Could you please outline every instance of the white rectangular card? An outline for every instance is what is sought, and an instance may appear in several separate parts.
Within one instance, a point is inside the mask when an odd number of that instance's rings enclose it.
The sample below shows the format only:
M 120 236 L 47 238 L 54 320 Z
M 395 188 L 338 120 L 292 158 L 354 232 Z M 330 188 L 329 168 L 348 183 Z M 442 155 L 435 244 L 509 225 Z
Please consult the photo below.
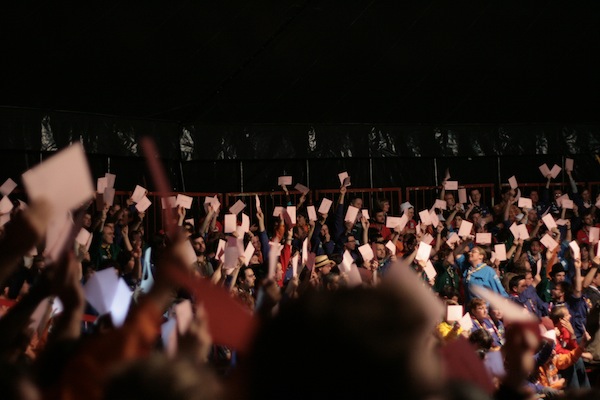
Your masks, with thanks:
M 87 230 L 85 228 L 81 228 L 81 230 L 80 231 L 76 237 L 76 242 L 84 246 L 86 246 L 91 235 L 91 233 Z
M 299 183 L 297 183 L 294 188 L 304 195 L 308 193 L 310 190 L 308 187 Z
M 461 328 L 462 329 L 467 332 L 471 330 L 473 326 L 472 320 L 470 314 L 468 312 L 458 321 Z
M 561 167 L 555 164 L 554 164 L 551 170 L 550 169 L 550 173 L 553 179 L 556 178 L 562 169 Z
M 491 233 L 476 233 L 476 243 L 479 244 L 484 244 L 484 245 L 493 243 L 492 242 L 492 238 Z
M 46 160 L 22 174 L 22 180 L 30 201 L 43 198 L 50 202 L 54 212 L 71 210 L 79 207 L 95 197 L 95 191 L 89 166 L 83 146 L 80 142 L 76 142 L 55 154 Z
M 568 171 L 573 171 L 574 164 L 574 160 L 570 158 L 566 158 L 565 161 L 565 170 Z
M 573 252 L 573 258 L 576 259 L 580 259 L 580 248 L 576 240 L 574 240 L 569 243 L 569 245 Z
M 97 179 L 97 185 L 96 192 L 102 194 L 103 194 L 107 186 L 107 181 L 106 177 L 101 177 Z
M 430 245 L 433 241 L 434 240 L 433 236 L 428 233 L 425 233 L 422 238 L 421 241 Z
M 446 320 L 448 322 L 453 322 L 458 321 L 462 318 L 463 314 L 463 306 L 461 305 L 448 305 L 447 307 Z
M 419 212 L 419 216 L 421 223 L 422 224 L 426 226 L 429 225 L 431 225 L 431 221 L 430 217 L 429 210 L 424 210 Z
M 365 245 L 361 245 L 358 249 L 365 263 L 369 262 L 374 258 L 374 254 L 371 245 L 367 244 L 363 244 Z
M 240 212 L 246 207 L 246 204 L 241 200 L 237 200 L 235 204 L 229 208 L 230 213 L 233 214 L 237 215 Z
M 388 240 L 385 244 L 386 248 L 388 248 L 391 254 L 396 254 L 396 247 L 394 243 L 393 244 L 391 240 Z
M 237 215 L 235 214 L 225 214 L 224 219 L 224 233 L 231 233 L 236 231 L 237 221 Z
M 316 212 L 315 207 L 311 205 L 312 206 L 307 206 L 307 212 L 309 220 L 310 221 L 317 221 L 318 219 Z
M 430 260 L 428 260 L 424 269 L 424 270 L 429 280 L 434 280 L 437 274 L 437 272 L 434 267 Z
M 244 263 L 246 266 L 249 265 L 251 259 L 254 254 L 255 250 L 254 246 L 250 241 L 247 245 L 243 254 L 244 256 Z
M 518 240 L 519 238 L 519 230 L 518 225 L 515 221 L 509 228 L 514 238 L 514 240 Z
M 3 214 L 8 214 L 12 210 L 14 206 L 12 202 L 8 196 L 4 196 L 0 202 L 0 213 Z
M 342 172 L 338 174 L 338 176 L 340 181 L 340 185 L 343 186 L 344 184 L 345 179 L 349 177 L 348 173 L 346 172 Z
M 497 244 L 494 246 L 495 254 L 495 258 L 499 261 L 503 261 L 507 260 L 506 251 L 506 247 L 504 243 L 500 243 L 502 244 Z
M 175 204 L 177 208 L 177 206 L 181 206 L 186 209 L 190 209 L 192 208 L 192 204 L 193 198 L 189 196 L 182 194 L 177 194 Z
M 593 244 L 597 243 L 599 241 L 600 237 L 600 228 L 596 227 L 591 227 L 589 233 L 589 242 Z
M 291 185 L 292 183 L 292 176 L 282 176 L 278 177 L 278 184 L 279 186 L 284 185 Z
M 170 197 L 162 198 L 161 199 L 161 206 L 164 211 L 164 209 L 175 208 L 176 206 L 176 196 L 168 196 Z
M 333 202 L 330 200 L 326 198 L 323 198 L 319 207 L 318 212 L 321 214 L 327 214 L 329 211 L 331 207 Z
M 420 260 L 425 261 L 429 260 L 431 253 L 432 246 L 426 243 L 421 241 L 418 248 L 416 256 L 416 260 Z
M 519 231 L 519 239 L 525 240 L 529 239 L 530 236 L 528 231 L 527 229 L 527 225 L 523 224 L 519 224 L 517 227 Z
M 116 180 L 116 175 L 114 174 L 109 173 L 105 173 L 106 183 L 106 187 L 113 188 Z
M 530 209 L 534 207 L 532 205 L 532 201 L 530 198 L 520 197 L 518 201 L 518 207 L 526 209 Z
M 250 228 L 250 219 L 248 215 L 244 213 L 242 213 L 241 218 L 242 220 L 241 225 L 241 229 L 243 233 L 249 232 Z
M 106 187 L 104 190 L 103 197 L 104 203 L 109 206 L 111 206 L 114 204 L 115 190 L 115 189 L 110 187 Z
M 445 184 L 445 190 L 458 190 L 458 181 L 446 181 Z
M 565 209 L 573 209 L 573 200 L 567 199 L 563 199 L 562 202 L 561 207 Z
M 458 202 L 462 204 L 464 204 L 468 202 L 466 190 L 465 188 L 460 188 L 462 189 L 458 189 L 458 195 L 459 199 Z
M 17 186 L 17 184 L 10 178 L 8 178 L 0 187 L 0 194 L 4 195 L 5 196 L 9 195 Z
M 275 217 L 279 217 L 282 213 L 284 209 L 284 208 L 280 206 L 276 206 L 275 208 L 274 206 L 273 215 Z
M 131 196 L 131 200 L 137 203 L 138 202 L 145 196 L 146 196 L 147 190 L 143 187 L 137 184 L 132 195 Z
M 447 203 L 445 200 L 437 199 L 436 199 L 434 204 L 432 208 L 433 209 L 437 208 L 441 210 L 446 210 L 447 208 Z
M 362 215 L 368 222 L 370 219 L 369 213 L 367 209 L 362 209 L 361 211 L 362 213 Z
M 467 220 L 463 220 L 459 229 L 458 236 L 463 237 L 465 237 L 471 235 L 471 232 L 473 224 Z
M 546 177 L 551 174 L 550 171 L 550 170 L 546 163 L 544 163 L 538 167 L 541 173 L 544 177 L 544 178 L 548 178 Z
M 438 215 L 435 212 L 435 210 L 433 210 L 429 213 L 430 217 L 431 225 L 435 228 L 437 228 L 440 222 L 439 219 Z
M 149 208 L 152 203 L 145 195 L 135 206 L 136 209 L 140 212 L 144 212 Z
M 512 189 L 516 189 L 518 186 L 517 180 L 515 176 L 513 176 L 509 178 L 508 181 L 509 184 Z
M 552 251 L 560 244 L 552 238 L 549 234 L 545 234 L 540 240 L 540 241 L 548 250 Z
M 287 206 L 286 209 L 286 211 L 289 217 L 291 226 L 296 224 L 296 213 L 297 211 L 296 206 Z
M 557 227 L 557 225 L 552 215 L 550 214 L 546 214 L 546 215 L 542 217 L 542 220 L 546 226 L 548 230 L 550 230 Z
M 356 222 L 357 216 L 360 209 L 351 205 L 349 205 L 345 216 L 344 221 L 351 222 L 353 223 Z

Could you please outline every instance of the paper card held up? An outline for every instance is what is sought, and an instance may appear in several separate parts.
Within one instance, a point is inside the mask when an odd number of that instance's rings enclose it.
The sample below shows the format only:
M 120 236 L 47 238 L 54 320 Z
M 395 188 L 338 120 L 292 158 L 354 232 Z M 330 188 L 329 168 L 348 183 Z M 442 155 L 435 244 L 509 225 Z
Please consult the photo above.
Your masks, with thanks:
M 308 193 L 310 190 L 308 187 L 299 183 L 297 183 L 294 188 L 304 195 Z
M 552 238 L 549 234 L 545 234 L 540 240 L 540 241 L 548 250 L 553 251 L 559 244 L 557 241 Z
M 292 183 L 292 176 L 282 176 L 278 177 L 278 184 L 279 186 L 286 185 L 291 185 Z
M 30 200 L 35 200 L 43 198 L 50 202 L 55 212 L 73 210 L 95 197 L 95 190 L 85 152 L 83 146 L 79 141 L 54 154 L 46 160 L 22 174 L 22 181 Z
M 230 213 L 233 214 L 237 215 L 240 212 L 246 207 L 246 204 L 241 200 L 237 200 L 235 204 L 231 207 L 229 209 Z
M 565 170 L 568 171 L 573 171 L 574 164 L 574 160 L 570 158 L 566 158 L 565 161 Z
M 463 237 L 465 237 L 471 235 L 471 231 L 473 226 L 473 223 L 466 220 L 463 220 L 459 229 L 458 236 Z
M 468 202 L 466 191 L 466 189 L 465 188 L 461 188 L 459 189 L 458 190 L 458 195 L 459 199 L 458 202 L 462 204 L 464 204 Z
M 415 259 L 418 260 L 425 261 L 429 260 L 431 253 L 432 246 L 426 243 L 420 241 L 419 245 Z
M 310 221 L 316 221 L 318 220 L 316 212 L 315 207 L 311 205 L 312 206 L 307 206 L 307 212 L 309 220 Z
M 453 322 L 458 321 L 462 318 L 463 314 L 463 306 L 461 305 L 448 305 L 447 307 L 446 320 L 448 322 Z
M 192 205 L 193 198 L 189 196 L 182 194 L 177 194 L 176 199 L 176 206 L 181 206 L 186 209 L 191 209 Z
M 444 186 L 445 190 L 458 190 L 458 181 L 446 181 Z
M 350 222 L 355 223 L 357 219 L 358 213 L 360 209 L 351 205 L 349 205 L 346 213 L 344 221 L 346 222 Z
M 152 203 L 145 195 L 135 206 L 138 211 L 140 212 L 144 212 L 149 208 Z
M 518 186 L 517 180 L 515 176 L 513 176 L 508 179 L 509 186 L 510 184 L 511 189 L 516 189 Z
M 531 209 L 533 208 L 532 201 L 530 198 L 520 197 L 518 201 L 518 207 L 525 209 Z
M 321 214 L 327 214 L 329 211 L 331 207 L 333 202 L 330 200 L 326 198 L 323 198 L 319 207 L 318 212 Z
M 374 254 L 372 249 L 370 245 L 368 244 L 363 244 L 365 245 L 361 245 L 358 249 L 365 263 L 369 262 L 374 258 Z
M 490 233 L 476 233 L 476 243 L 479 244 L 484 244 L 484 245 L 493 243 L 492 242 L 492 234 Z
M 0 194 L 7 196 L 17 187 L 17 184 L 10 178 L 8 178 L 0 187 Z
M 496 260 L 500 261 L 504 261 L 507 260 L 506 249 L 506 247 L 504 243 L 500 243 L 502 244 L 496 244 L 494 247 Z
M 147 190 L 143 187 L 137 184 L 132 195 L 131 196 L 131 200 L 137 203 L 138 202 L 144 197 L 146 196 L 147 192 Z

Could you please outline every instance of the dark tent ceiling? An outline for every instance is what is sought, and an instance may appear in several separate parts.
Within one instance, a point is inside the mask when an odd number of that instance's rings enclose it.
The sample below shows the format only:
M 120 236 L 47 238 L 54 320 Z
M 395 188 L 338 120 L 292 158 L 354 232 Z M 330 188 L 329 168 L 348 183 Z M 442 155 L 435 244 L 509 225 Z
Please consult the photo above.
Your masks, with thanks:
M 3 83 L 0 92 L 0 105 L 96 113 L 127 117 L 213 123 L 274 122 L 484 123 L 489 122 L 599 122 L 600 1 L 591 1 L 327 1 L 276 0 L 272 1 L 114 1 L 65 3 L 52 1 L 6 3 L 1 7 Z

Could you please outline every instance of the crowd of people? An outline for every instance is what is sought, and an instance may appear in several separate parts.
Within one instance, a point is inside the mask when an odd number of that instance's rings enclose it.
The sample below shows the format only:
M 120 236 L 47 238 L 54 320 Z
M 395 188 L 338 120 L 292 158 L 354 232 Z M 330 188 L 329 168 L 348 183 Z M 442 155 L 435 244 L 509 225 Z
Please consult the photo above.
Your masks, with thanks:
M 548 175 L 545 190 L 524 192 L 517 187 L 506 187 L 495 204 L 483 204 L 479 190 L 471 189 L 467 202 L 460 203 L 457 190 L 447 188 L 445 180 L 436 192 L 437 202 L 419 211 L 408 201 L 401 204 L 401 215 L 390 215 L 390 200 L 377 197 L 374 209 L 364 210 L 361 196 L 349 197 L 344 183 L 330 207 L 310 207 L 306 192 L 294 203 L 285 184 L 286 198 L 276 211 L 256 207 L 256 215 L 234 214 L 233 220 L 217 201 L 206 200 L 197 219 L 183 205 L 166 209 L 165 227 L 156 232 L 145 232 L 144 215 L 132 198 L 96 211 L 90 202 L 81 208 L 81 229 L 91 234 L 84 244 L 72 237 L 61 257 L 49 263 L 44 247 L 50 212 L 45 201 L 35 200 L 25 207 L 15 199 L 0 239 L 0 281 L 4 287 L 0 331 L 2 349 L 0 397 L 15 399 L 183 399 L 332 398 L 490 399 L 597 398 L 600 388 L 595 370 L 600 363 L 600 298 L 599 203 L 587 189 L 578 187 L 569 170 L 570 191 L 551 190 L 552 176 Z M 126 285 L 131 301 L 123 324 L 92 305 L 88 298 L 95 275 L 110 268 Z M 517 306 L 534 319 L 534 325 L 505 318 L 505 304 Z M 481 296 L 479 286 L 506 299 L 502 304 Z M 207 285 L 228 295 L 213 298 Z M 265 213 L 274 213 L 275 223 L 265 225 Z

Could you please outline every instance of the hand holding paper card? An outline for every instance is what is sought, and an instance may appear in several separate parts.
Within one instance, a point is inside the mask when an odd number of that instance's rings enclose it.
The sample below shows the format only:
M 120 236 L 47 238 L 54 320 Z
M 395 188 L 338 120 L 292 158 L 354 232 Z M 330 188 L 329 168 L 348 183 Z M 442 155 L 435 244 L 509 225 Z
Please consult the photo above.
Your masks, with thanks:
M 573 259 L 580 259 L 580 248 L 576 240 L 574 240 L 570 242 L 569 245 L 571 247 L 573 254 Z
M 106 177 L 101 177 L 97 179 L 97 185 L 96 192 L 102 194 L 103 194 L 107 186 L 107 182 Z
M 453 322 L 458 321 L 462 318 L 463 314 L 463 306 L 461 305 L 448 305 L 447 307 L 446 320 L 448 322 Z
M 106 185 L 106 187 L 110 188 L 114 188 L 114 186 L 116 179 L 116 175 L 114 174 L 109 173 L 105 173 Z
M 311 205 L 312 206 L 307 206 L 307 212 L 309 220 L 310 221 L 316 221 L 318 220 L 316 212 L 315 207 Z
M 436 209 L 445 210 L 447 209 L 447 203 L 445 200 L 437 199 L 436 199 L 434 204 L 432 208 L 433 209 L 438 208 Z
M 106 187 L 105 189 L 104 187 L 103 199 L 105 204 L 109 206 L 112 206 L 114 202 L 115 193 L 115 189 L 110 187 Z
M 530 235 L 525 224 L 519 224 L 517 227 L 519 231 L 519 239 L 524 240 L 528 240 L 530 237 Z
M 349 177 L 348 173 L 346 172 L 341 172 L 343 173 L 339 173 L 338 176 L 340 181 L 340 185 L 343 186 L 344 186 L 344 183 L 345 179 Z
M 0 214 L 8 214 L 12 210 L 14 206 L 12 202 L 8 196 L 4 196 L 0 202 Z
M 428 279 L 430 280 L 434 280 L 437 274 L 437 272 L 434 267 L 430 260 L 427 260 L 426 265 L 424 269 L 424 271 L 426 274 Z
M 590 227 L 589 234 L 589 242 L 592 244 L 594 244 L 598 242 L 600 237 L 600 228 L 598 227 Z

